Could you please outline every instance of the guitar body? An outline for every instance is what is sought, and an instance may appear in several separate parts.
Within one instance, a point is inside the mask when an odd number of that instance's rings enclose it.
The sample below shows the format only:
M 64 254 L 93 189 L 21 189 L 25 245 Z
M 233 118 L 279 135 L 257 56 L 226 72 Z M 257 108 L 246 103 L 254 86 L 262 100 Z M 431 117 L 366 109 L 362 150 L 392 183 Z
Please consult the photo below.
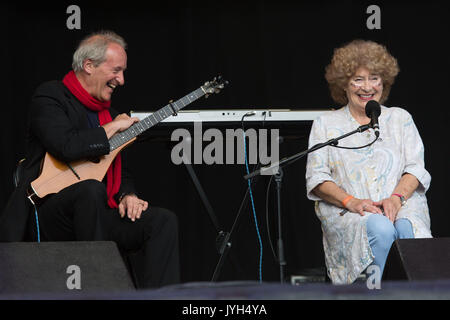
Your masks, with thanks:
M 42 198 L 50 194 L 56 193 L 69 186 L 79 182 L 91 179 L 102 181 L 110 165 L 121 150 L 136 140 L 136 137 L 125 144 L 106 155 L 100 157 L 98 161 L 95 162 L 86 160 L 81 160 L 70 163 L 70 167 L 65 163 L 57 159 L 48 153 L 46 153 L 43 162 L 41 173 L 38 178 L 31 182 L 31 187 L 33 192 L 37 197 Z

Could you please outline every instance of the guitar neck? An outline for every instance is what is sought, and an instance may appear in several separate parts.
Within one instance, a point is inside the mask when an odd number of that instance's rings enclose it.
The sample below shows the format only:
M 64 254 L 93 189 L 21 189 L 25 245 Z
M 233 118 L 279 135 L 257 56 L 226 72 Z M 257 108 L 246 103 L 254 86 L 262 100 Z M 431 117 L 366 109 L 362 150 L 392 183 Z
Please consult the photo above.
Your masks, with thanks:
M 178 111 L 205 95 L 205 92 L 202 87 L 201 87 L 180 99 L 175 102 L 169 104 L 145 118 L 129 127 L 129 128 L 112 136 L 109 140 L 110 146 L 110 152 L 118 148 L 144 132 L 173 114 Z

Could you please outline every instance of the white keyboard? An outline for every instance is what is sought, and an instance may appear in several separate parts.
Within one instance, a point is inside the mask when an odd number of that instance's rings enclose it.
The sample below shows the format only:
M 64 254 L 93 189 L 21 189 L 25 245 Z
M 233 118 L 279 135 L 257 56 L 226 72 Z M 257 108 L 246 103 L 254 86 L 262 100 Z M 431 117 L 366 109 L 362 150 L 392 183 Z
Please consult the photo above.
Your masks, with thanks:
M 255 110 L 234 109 L 230 110 L 184 110 L 180 111 L 175 115 L 170 116 L 162 121 L 162 123 L 202 122 L 240 122 L 243 116 L 250 112 L 255 114 L 245 117 L 245 122 L 254 121 L 272 121 L 276 122 L 295 121 L 312 121 L 325 112 L 331 111 L 330 109 L 314 110 L 269 109 L 265 110 L 261 109 Z M 152 112 L 137 112 L 131 111 L 131 117 L 137 117 L 141 120 L 154 113 Z

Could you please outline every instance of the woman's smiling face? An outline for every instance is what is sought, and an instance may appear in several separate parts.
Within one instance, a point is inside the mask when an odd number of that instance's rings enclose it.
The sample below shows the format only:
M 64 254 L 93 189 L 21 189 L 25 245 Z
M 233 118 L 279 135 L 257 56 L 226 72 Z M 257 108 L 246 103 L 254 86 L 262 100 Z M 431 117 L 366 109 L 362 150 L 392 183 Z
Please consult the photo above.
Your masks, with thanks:
M 367 102 L 371 100 L 380 101 L 382 95 L 383 89 L 383 85 L 381 76 L 375 74 L 371 74 L 369 70 L 365 67 L 361 67 L 356 70 L 355 74 L 351 77 L 346 90 L 347 97 L 349 102 L 349 107 L 357 110 L 364 111 Z

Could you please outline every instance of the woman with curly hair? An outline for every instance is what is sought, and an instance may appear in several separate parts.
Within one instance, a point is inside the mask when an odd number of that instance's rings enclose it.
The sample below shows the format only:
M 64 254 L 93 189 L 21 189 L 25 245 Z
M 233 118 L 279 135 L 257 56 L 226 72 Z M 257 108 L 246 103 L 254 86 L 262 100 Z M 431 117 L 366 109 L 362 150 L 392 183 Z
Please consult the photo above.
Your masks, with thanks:
M 382 272 L 392 243 L 398 238 L 431 238 L 429 211 L 425 194 L 430 185 L 431 177 L 424 166 L 424 147 L 417 129 L 410 114 L 402 108 L 382 106 L 379 118 L 380 136 L 374 144 L 361 149 L 345 149 L 328 146 L 309 154 L 306 171 L 307 197 L 316 202 L 315 209 L 323 230 L 323 243 L 328 274 L 334 284 L 352 284 L 369 265 L 377 265 Z M 382 104 L 387 100 L 392 85 L 399 70 L 397 62 L 384 46 L 371 41 L 355 40 L 335 50 L 331 63 L 327 66 L 325 75 L 333 100 L 344 107 L 322 115 L 313 122 L 309 140 L 309 146 L 335 138 L 370 122 L 365 112 L 367 101 L 374 100 Z M 340 140 L 339 146 L 348 147 L 365 146 L 375 139 L 375 132 L 371 129 L 363 133 L 359 133 Z

